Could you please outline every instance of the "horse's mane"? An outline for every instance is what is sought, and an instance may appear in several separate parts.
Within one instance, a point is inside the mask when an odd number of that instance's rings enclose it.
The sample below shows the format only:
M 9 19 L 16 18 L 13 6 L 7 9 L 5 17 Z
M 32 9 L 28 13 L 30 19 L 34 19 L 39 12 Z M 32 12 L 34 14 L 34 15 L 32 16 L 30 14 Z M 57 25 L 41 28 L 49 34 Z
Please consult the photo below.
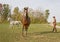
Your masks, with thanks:
M 26 19 L 29 17 L 27 12 L 26 15 Z

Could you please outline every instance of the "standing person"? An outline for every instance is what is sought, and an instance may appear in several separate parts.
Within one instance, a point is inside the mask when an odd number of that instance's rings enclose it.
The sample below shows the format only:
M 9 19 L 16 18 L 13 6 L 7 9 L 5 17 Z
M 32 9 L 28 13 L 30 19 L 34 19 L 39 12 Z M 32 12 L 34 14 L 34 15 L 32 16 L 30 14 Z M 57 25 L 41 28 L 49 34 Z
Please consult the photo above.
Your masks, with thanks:
M 53 32 L 57 32 L 56 25 L 56 18 L 57 17 L 53 16 Z

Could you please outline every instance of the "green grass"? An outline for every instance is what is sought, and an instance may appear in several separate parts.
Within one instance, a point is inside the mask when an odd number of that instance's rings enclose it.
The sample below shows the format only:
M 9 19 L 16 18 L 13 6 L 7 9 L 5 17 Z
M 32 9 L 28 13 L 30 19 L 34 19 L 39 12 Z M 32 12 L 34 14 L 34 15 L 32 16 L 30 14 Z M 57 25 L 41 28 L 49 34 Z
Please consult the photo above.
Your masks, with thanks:
M 58 26 L 60 26 L 60 23 L 57 23 Z
M 52 31 L 52 27 L 51 27 L 47 24 L 31 24 L 28 30 L 28 34 L 27 37 L 22 37 L 22 24 L 20 27 L 14 26 L 14 28 L 9 28 L 9 24 L 0 24 L 0 42 L 60 42 L 60 29 L 56 29 L 59 31 L 56 33 L 50 32 Z

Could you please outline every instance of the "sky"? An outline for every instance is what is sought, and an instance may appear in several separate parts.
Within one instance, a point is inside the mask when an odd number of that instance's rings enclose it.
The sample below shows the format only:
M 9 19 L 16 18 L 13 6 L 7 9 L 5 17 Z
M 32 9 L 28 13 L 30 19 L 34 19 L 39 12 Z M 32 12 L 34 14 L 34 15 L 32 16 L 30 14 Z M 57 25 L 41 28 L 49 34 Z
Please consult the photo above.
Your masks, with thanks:
M 60 0 L 0 0 L 0 3 L 5 4 L 9 4 L 11 9 L 13 10 L 13 8 L 18 6 L 20 10 L 24 8 L 24 7 L 28 7 L 34 9 L 38 9 L 39 7 L 42 11 L 43 10 L 49 9 L 50 10 L 49 14 L 50 13 L 48 20 L 48 22 L 50 22 L 53 16 L 57 16 L 56 17 L 57 22 L 60 22 Z

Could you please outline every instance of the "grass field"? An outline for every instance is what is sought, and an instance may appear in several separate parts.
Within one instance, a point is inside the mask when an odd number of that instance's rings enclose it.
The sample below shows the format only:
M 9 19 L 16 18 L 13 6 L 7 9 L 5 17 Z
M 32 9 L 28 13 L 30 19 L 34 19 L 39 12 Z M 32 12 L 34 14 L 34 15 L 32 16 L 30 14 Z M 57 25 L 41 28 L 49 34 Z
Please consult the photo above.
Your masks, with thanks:
M 47 24 L 31 24 L 28 30 L 28 36 L 26 37 L 22 37 L 22 24 L 20 27 L 14 26 L 14 28 L 9 28 L 9 24 L 0 24 L 0 42 L 60 42 L 60 29 L 56 29 L 59 31 L 55 33 L 52 32 L 52 27 L 51 27 Z
M 58 26 L 60 26 L 60 23 L 57 23 Z

